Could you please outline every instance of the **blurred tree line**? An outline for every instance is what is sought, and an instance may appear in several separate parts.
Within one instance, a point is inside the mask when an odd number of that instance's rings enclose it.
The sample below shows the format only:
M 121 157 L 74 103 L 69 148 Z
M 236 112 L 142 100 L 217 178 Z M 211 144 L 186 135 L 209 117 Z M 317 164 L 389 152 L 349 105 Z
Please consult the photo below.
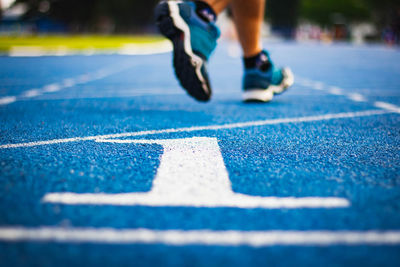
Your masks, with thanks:
M 28 5 L 28 10 L 24 17 L 28 20 L 44 17 L 63 23 L 67 26 L 68 31 L 75 32 L 101 32 L 124 33 L 146 31 L 146 27 L 152 24 L 153 16 L 153 9 L 159 0 L 65 0 L 17 0 L 16 3 L 24 3 Z
M 300 15 L 305 18 L 324 26 L 329 26 L 335 23 L 336 17 L 339 14 L 345 20 L 350 23 L 368 21 L 375 23 L 377 26 L 381 27 L 389 24 L 393 18 L 393 16 L 397 16 L 400 9 L 400 0 L 317 0 L 302 0 L 301 10 Z
M 41 0 L 16 0 L 20 3 L 27 3 L 28 11 L 25 15 L 26 20 L 44 17 L 63 23 L 67 26 L 68 31 L 75 32 L 102 32 L 125 33 L 151 30 L 153 19 L 153 9 L 159 0 Z M 334 25 L 339 22 L 350 23 L 368 21 L 373 23 L 380 29 L 392 25 L 400 16 L 400 0 L 267 0 L 267 8 L 266 17 L 271 23 L 273 27 L 289 34 L 291 30 L 295 28 L 300 20 L 306 20 L 327 27 Z
M 293 37 L 297 25 L 301 22 L 311 22 L 333 32 L 333 37 L 340 39 L 348 39 L 350 34 L 349 30 L 351 25 L 363 23 L 366 22 L 376 27 L 376 35 L 367 37 L 377 41 L 382 38 L 392 40 L 390 41 L 400 43 L 400 0 L 267 0 L 267 10 L 266 14 L 267 18 L 271 23 L 272 29 L 279 32 L 284 36 L 289 37 Z

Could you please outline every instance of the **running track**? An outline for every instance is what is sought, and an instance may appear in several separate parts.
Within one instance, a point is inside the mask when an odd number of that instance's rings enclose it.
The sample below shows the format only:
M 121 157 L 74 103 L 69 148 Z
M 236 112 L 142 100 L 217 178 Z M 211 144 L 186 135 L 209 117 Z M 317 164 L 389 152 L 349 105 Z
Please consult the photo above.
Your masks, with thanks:
M 197 103 L 185 94 L 173 77 L 170 53 L 131 56 L 115 55 L 16 57 L 0 56 L 0 266 L 136 265 L 141 266 L 174 265 L 203 266 L 293 265 L 298 266 L 372 265 L 398 266 L 400 258 L 400 50 L 378 46 L 364 46 L 281 43 L 266 43 L 275 62 L 292 67 L 297 80 L 292 89 L 269 104 L 244 104 L 240 102 L 241 64 L 236 47 L 228 43 L 221 43 L 209 65 L 214 92 L 213 100 L 208 104 Z

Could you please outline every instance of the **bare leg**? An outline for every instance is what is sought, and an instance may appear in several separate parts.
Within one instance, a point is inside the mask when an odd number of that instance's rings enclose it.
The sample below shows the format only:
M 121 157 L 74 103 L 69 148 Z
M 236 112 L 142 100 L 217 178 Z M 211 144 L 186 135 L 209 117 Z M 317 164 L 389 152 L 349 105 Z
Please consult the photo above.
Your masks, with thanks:
M 203 2 L 205 2 L 212 7 L 214 11 L 215 11 L 217 15 L 223 11 L 228 5 L 231 1 L 232 0 L 203 0 Z
M 265 0 L 232 0 L 231 5 L 233 14 L 233 18 L 236 26 L 239 38 L 243 51 L 245 57 L 249 57 L 253 56 L 257 54 L 262 50 L 261 37 L 261 30 L 264 17 Z
M 264 17 L 265 0 L 202 0 L 210 5 L 217 14 L 221 13 L 230 3 L 232 10 L 233 14 L 233 18 L 235 23 L 239 38 L 243 51 L 245 57 L 249 57 L 253 56 L 257 54 L 262 50 L 261 37 L 261 30 Z

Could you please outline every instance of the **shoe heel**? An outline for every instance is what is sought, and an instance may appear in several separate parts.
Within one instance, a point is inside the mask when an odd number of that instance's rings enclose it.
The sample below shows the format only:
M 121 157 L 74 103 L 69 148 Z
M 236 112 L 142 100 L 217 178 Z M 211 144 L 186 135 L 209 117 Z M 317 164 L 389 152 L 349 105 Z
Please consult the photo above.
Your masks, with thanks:
M 168 38 L 168 39 L 172 40 L 176 37 L 179 36 L 180 32 L 174 25 L 172 17 L 170 16 L 170 12 L 168 4 L 166 1 L 163 1 L 158 4 L 155 9 L 155 14 L 156 24 L 161 34 Z

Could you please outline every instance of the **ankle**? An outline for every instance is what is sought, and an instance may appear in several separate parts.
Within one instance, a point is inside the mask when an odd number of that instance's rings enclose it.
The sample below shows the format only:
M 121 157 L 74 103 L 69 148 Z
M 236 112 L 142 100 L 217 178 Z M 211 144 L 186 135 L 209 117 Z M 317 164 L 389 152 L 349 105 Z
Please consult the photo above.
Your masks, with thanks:
M 269 57 L 268 53 L 264 50 L 253 56 L 248 57 L 244 57 L 243 60 L 245 68 L 246 69 L 254 69 L 254 68 L 258 69 L 262 71 L 267 71 L 271 66 L 270 58 Z

